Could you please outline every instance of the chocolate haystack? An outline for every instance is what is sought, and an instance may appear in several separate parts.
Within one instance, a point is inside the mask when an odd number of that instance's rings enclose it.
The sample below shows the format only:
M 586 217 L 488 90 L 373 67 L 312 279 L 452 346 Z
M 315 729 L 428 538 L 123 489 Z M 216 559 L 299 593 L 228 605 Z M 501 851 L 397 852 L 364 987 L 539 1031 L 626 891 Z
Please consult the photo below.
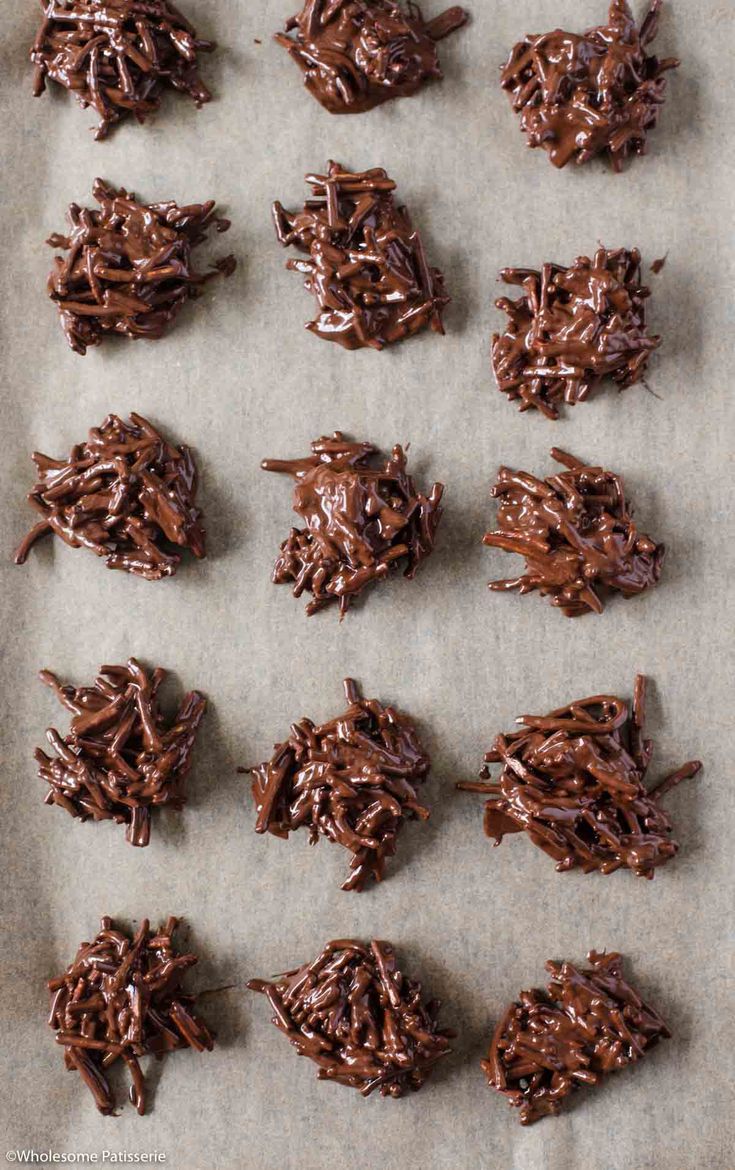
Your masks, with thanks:
M 95 138 L 105 139 L 111 126 L 132 113 L 140 124 L 160 106 L 160 97 L 166 87 L 188 94 L 199 108 L 212 97 L 198 74 L 198 54 L 213 51 L 215 43 L 198 38 L 194 28 L 168 0 L 39 0 L 44 16 L 30 53 L 34 70 L 34 95 L 42 95 L 48 78 L 74 93 L 81 108 L 93 107 L 100 119 Z
M 290 460 L 265 459 L 261 465 L 264 470 L 289 473 L 296 479 L 292 506 L 306 526 L 301 529 L 292 528 L 275 563 L 272 580 L 277 584 L 293 582 L 293 595 L 298 598 L 305 591 L 313 595 L 305 610 L 310 616 L 331 603 L 338 603 L 341 618 L 357 596 L 370 584 L 386 577 L 399 561 L 405 560 L 404 576 L 413 579 L 421 562 L 433 551 L 436 532 L 442 513 L 443 484 L 435 483 L 427 496 L 417 491 L 412 477 L 407 472 L 407 458 L 402 446 L 395 445 L 390 459 L 381 466 L 373 466 L 378 452 L 372 444 L 350 442 L 339 431 L 311 442 L 312 456 Z
M 396 205 L 393 195 L 396 185 L 380 167 L 358 174 L 347 173 L 339 163 L 329 162 L 327 175 L 307 175 L 305 181 L 312 186 L 313 196 L 299 213 L 286 212 L 278 201 L 272 207 L 277 238 L 284 247 L 293 246 L 310 258 L 288 260 L 286 267 L 305 275 L 304 287 L 316 298 L 320 314 L 305 327 L 325 340 L 336 342 L 349 350 L 370 347 L 378 350 L 427 328 L 443 334 L 442 313 L 449 301 L 441 272 L 429 266 L 419 231 L 413 229 L 406 207 Z
M 22 541 L 15 554 L 15 563 L 23 564 L 32 546 L 42 537 L 53 533 L 73 548 L 84 547 L 106 560 L 107 568 L 120 569 L 153 581 L 174 575 L 182 559 L 178 549 L 188 549 L 197 559 L 205 557 L 205 533 L 202 526 L 203 514 L 196 504 L 198 474 L 194 458 L 188 446 L 173 447 L 143 416 L 133 413 L 126 424 L 117 415 L 108 415 L 100 427 L 91 429 L 86 443 L 74 445 L 67 460 L 57 460 L 37 452 L 32 457 L 40 478 L 27 498 L 42 518 Z
M 349 876 L 341 889 L 361 891 L 370 880 L 382 881 L 386 859 L 395 854 L 398 836 L 406 820 L 429 818 L 429 810 L 418 801 L 417 788 L 429 773 L 430 761 L 409 718 L 394 708 L 384 706 L 376 699 L 364 699 L 353 679 L 343 682 L 349 710 L 319 727 L 306 717 L 291 726 L 288 740 L 275 746 L 272 758 L 250 770 L 253 776 L 252 792 L 257 811 L 256 833 L 269 832 L 283 839 L 299 828 L 307 828 L 313 845 L 323 836 L 353 853 Z
M 191 767 L 191 755 L 206 705 L 206 698 L 196 690 L 185 695 L 174 718 L 168 720 L 159 708 L 158 691 L 168 672 L 160 667 L 149 673 L 133 657 L 123 666 L 102 666 L 93 686 L 77 688 L 62 684 L 50 670 L 40 672 L 41 681 L 53 689 L 61 703 L 73 714 L 69 733 L 63 739 L 53 727 L 45 734 L 57 757 L 50 757 L 39 748 L 35 753 L 40 778 L 50 786 L 44 802 L 55 804 L 79 819 L 110 820 L 126 825 L 126 840 L 135 847 L 149 845 L 152 809 L 165 806 L 180 811 L 186 803 L 185 782 Z
M 518 721 L 524 729 L 497 736 L 480 773 L 481 783 L 459 783 L 457 788 L 489 795 L 484 814 L 485 833 L 499 845 L 505 835 L 525 831 L 534 843 L 556 861 L 556 870 L 563 873 L 580 866 L 585 873 L 596 871 L 607 875 L 625 866 L 638 876 L 653 879 L 655 868 L 668 862 L 678 851 L 678 844 L 671 839 L 672 823 L 659 802 L 677 783 L 698 773 L 703 765 L 690 760 L 647 792 L 644 782 L 654 749 L 652 740 L 644 738 L 646 678 L 636 677 L 631 716 L 624 700 L 611 695 L 598 695 L 576 701 L 545 716 L 522 715 Z M 502 763 L 501 774 L 493 781 L 489 764 Z
M 218 274 L 231 275 L 237 263 L 232 255 L 219 259 L 208 273 L 197 273 L 192 262 L 192 250 L 206 240 L 208 231 L 213 225 L 219 233 L 228 230 L 231 221 L 215 216 L 215 201 L 179 207 L 174 201 L 145 205 L 123 189 L 117 190 L 96 178 L 92 194 L 99 204 L 99 210 L 70 205 L 67 218 L 71 230 L 69 236 L 54 233 L 46 243 L 69 254 L 55 257 L 47 286 L 50 299 L 57 305 L 62 328 L 71 349 L 80 354 L 115 334 L 132 339 L 158 340 L 165 334 L 186 302 L 201 295 L 203 285 Z
M 375 939 L 368 945 L 349 939 L 329 942 L 317 959 L 270 981 L 255 979 L 247 983 L 250 989 L 265 994 L 273 1011 L 272 1023 L 286 1036 L 300 1056 L 307 1056 L 319 1066 L 318 1078 L 358 1089 L 366 1097 L 378 1088 L 382 1096 L 398 1097 L 421 1088 L 436 1063 L 450 1052 L 449 1041 L 455 1034 L 438 1026 L 439 1001 L 421 1002 L 421 984 L 403 975 L 397 967 L 392 945 Z
M 494 1032 L 487 1059 L 480 1063 L 491 1087 L 505 1095 L 512 1106 L 519 1109 L 522 1126 L 559 1113 L 572 1091 L 581 1085 L 596 1085 L 605 1074 L 619 1070 L 640 1059 L 661 1039 L 671 1036 L 666 1024 L 624 979 L 620 954 L 599 954 L 593 951 L 587 956 L 591 968 L 580 970 L 571 963 L 548 961 L 545 967 L 552 977 L 546 990 L 522 991 L 518 1001 L 510 1005 Z
M 505 284 L 521 286 L 525 292 L 519 299 L 499 298 L 495 306 L 510 317 L 505 332 L 493 336 L 492 365 L 499 390 L 520 403 L 519 410 L 539 409 L 547 418 L 558 419 L 558 403 L 570 405 L 587 400 L 602 380 L 610 376 L 622 390 L 642 380 L 651 353 L 661 345 L 661 337 L 647 334 L 646 303 L 651 291 L 641 283 L 641 257 L 638 250 L 600 248 L 593 259 L 580 256 L 569 269 L 550 262 L 540 271 L 525 269 L 503 269 L 500 275 Z
M 628 599 L 658 584 L 666 548 L 638 531 L 627 503 L 621 476 L 597 466 L 592 466 L 554 447 L 550 456 L 568 469 L 541 481 L 530 474 L 501 467 L 491 496 L 499 499 L 497 530 L 484 535 L 483 543 L 525 557 L 527 571 L 516 578 L 490 582 L 489 588 L 496 591 L 518 590 L 523 594 L 537 590 L 570 618 L 603 611 L 603 597 L 614 590 Z
M 303 72 L 306 89 L 329 111 L 336 114 L 365 112 L 392 98 L 413 95 L 426 81 L 443 78 L 435 43 L 466 24 L 469 14 L 456 5 L 427 23 L 417 5 L 410 2 L 405 10 L 395 0 L 306 0 L 301 12 L 286 23 L 285 32 L 276 34 L 275 39 L 284 46 Z
M 176 1049 L 212 1050 L 215 1039 L 195 1013 L 196 996 L 180 989 L 185 972 L 198 961 L 196 954 L 177 954 L 172 940 L 179 921 L 173 916 L 153 935 L 145 919 L 134 936 L 114 924 L 112 918 L 102 917 L 100 931 L 93 942 L 82 942 L 75 958 L 63 974 L 47 982 L 52 1003 L 48 1023 L 56 1032 L 56 1042 L 63 1046 L 66 1070 L 77 1070 L 103 1115 L 114 1114 L 116 1103 L 106 1073 L 120 1058 L 126 1064 L 132 1081 L 128 1096 L 141 1116 L 146 1108 L 145 1082 L 138 1058 L 150 1055 L 159 1060 Z
M 627 156 L 645 153 L 647 134 L 656 126 L 667 83 L 665 72 L 680 65 L 676 58 L 660 59 L 645 52 L 657 34 L 662 0 L 654 0 L 641 26 L 637 26 L 627 0 L 611 0 L 607 26 L 593 28 L 580 35 L 557 29 L 547 34 L 530 36 L 515 45 L 502 72 L 501 83 L 517 112 L 529 146 L 545 148 L 553 164 L 560 168 L 572 160 L 580 165 L 599 155 L 607 155 L 616 171 L 620 171 Z

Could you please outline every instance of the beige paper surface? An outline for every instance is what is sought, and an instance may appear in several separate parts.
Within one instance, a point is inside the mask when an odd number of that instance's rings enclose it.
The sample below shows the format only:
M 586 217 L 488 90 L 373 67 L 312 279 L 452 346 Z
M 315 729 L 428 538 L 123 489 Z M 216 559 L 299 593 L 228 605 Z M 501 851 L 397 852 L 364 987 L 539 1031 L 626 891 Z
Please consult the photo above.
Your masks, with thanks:
M 198 29 L 224 47 L 203 65 L 218 99 L 200 112 L 172 94 L 152 126 L 125 125 L 100 145 L 92 140 L 93 117 L 56 89 L 34 102 L 26 54 L 37 24 L 34 3 L 4 5 L 2 51 L 4 449 L 2 463 L 3 775 L 2 1148 L 65 1152 L 160 1151 L 174 1170 L 325 1170 L 420 1167 L 430 1170 L 731 1170 L 735 1156 L 725 1114 L 731 1064 L 725 931 L 730 864 L 732 660 L 728 655 L 732 523 L 723 485 L 732 438 L 732 165 L 727 143 L 732 117 L 733 6 L 714 0 L 667 2 L 657 50 L 683 58 L 648 156 L 617 177 L 602 166 L 556 173 L 541 153 L 528 151 L 496 78 L 510 45 L 527 31 L 590 25 L 604 16 L 605 0 L 475 0 L 472 25 L 443 44 L 444 84 L 356 119 L 331 117 L 303 92 L 296 68 L 269 37 L 289 14 L 289 0 L 185 0 Z M 455 780 L 474 776 L 492 737 L 516 718 L 598 690 L 630 695 L 636 670 L 653 678 L 649 723 L 658 745 L 652 775 L 697 756 L 706 770 L 668 798 L 682 852 L 655 880 L 556 874 L 552 862 L 521 836 L 493 851 L 482 833 L 480 798 L 454 793 Z M 336 714 L 346 674 L 417 718 L 433 757 L 430 824 L 408 827 L 386 883 L 361 895 L 339 892 L 349 857 L 338 847 L 255 837 L 248 784 L 235 767 L 263 759 L 294 718 Z M 205 1005 L 220 1041 L 212 1054 L 177 1053 L 162 1069 L 150 1115 L 101 1118 L 78 1077 L 66 1073 L 46 1020 L 45 979 L 61 970 L 104 915 L 153 918 L 184 915 L 202 960 L 193 982 L 202 987 L 234 982 L 238 987 Z M 384 353 L 347 353 L 304 332 L 312 306 L 273 238 L 269 202 L 302 203 L 303 175 L 333 157 L 357 169 L 383 164 L 397 183 L 453 296 L 445 338 L 427 334 Z M 498 269 L 590 253 L 598 242 L 641 247 L 647 262 L 670 253 L 653 285 L 652 324 L 666 342 L 650 365 L 650 389 L 607 390 L 557 423 L 519 414 L 495 390 L 487 360 Z M 340 625 L 331 611 L 307 620 L 300 603 L 268 581 L 273 558 L 292 521 L 288 481 L 259 472 L 260 458 L 305 455 L 310 439 L 337 428 L 385 447 L 408 441 L 419 482 L 446 482 L 446 510 L 436 553 L 412 585 L 396 577 Z M 215 283 L 161 343 L 110 343 L 80 359 L 68 350 L 43 287 L 52 256 L 43 239 L 62 228 L 69 201 L 88 202 L 96 174 L 152 200 L 217 198 L 234 223 L 223 243 L 241 260 L 234 278 Z M 81 824 L 45 805 L 32 754 L 49 725 L 66 728 L 65 715 L 35 675 L 44 666 L 79 684 L 132 652 L 210 696 L 183 815 L 157 818 L 148 850 L 132 850 L 117 826 Z M 107 570 L 93 557 L 47 540 L 17 569 L 9 555 L 34 518 L 24 498 L 33 481 L 32 449 L 63 455 L 109 412 L 140 411 L 198 451 L 211 555 L 202 563 L 187 561 L 173 581 L 152 584 Z M 244 991 L 245 980 L 312 958 L 329 937 L 388 937 L 459 1032 L 453 1057 L 420 1094 L 396 1103 L 320 1083 L 269 1023 L 266 1002 Z M 487 492 L 501 461 L 547 475 L 553 443 L 623 472 L 641 525 L 670 548 L 661 588 L 633 602 L 613 601 L 602 616 L 569 623 L 537 597 L 490 595 L 484 584 L 516 564 L 479 543 L 494 514 Z M 590 947 L 623 950 L 631 977 L 670 1023 L 675 1037 L 599 1090 L 580 1093 L 570 1113 L 523 1131 L 506 1103 L 486 1087 L 478 1065 L 499 1012 L 520 988 L 541 984 L 547 957 L 583 958 Z

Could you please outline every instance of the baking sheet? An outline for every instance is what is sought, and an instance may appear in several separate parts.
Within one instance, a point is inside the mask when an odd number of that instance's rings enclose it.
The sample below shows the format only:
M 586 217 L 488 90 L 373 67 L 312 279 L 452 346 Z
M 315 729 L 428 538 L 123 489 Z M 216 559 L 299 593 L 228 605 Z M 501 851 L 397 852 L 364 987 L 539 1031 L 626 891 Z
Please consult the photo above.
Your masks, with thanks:
M 173 95 L 146 129 L 126 124 L 101 145 L 92 140 L 93 117 L 56 89 L 34 102 L 26 56 L 38 18 L 31 0 L 2 7 L 4 450 L 2 464 L 3 767 L 2 1148 L 61 1152 L 158 1151 L 175 1170 L 336 1170 L 343 1165 L 521 1170 L 731 1170 L 735 1154 L 725 1122 L 730 1074 L 727 921 L 730 861 L 732 659 L 728 657 L 732 526 L 724 489 L 731 443 L 732 248 L 731 81 L 719 67 L 733 41 L 733 6 L 713 0 L 666 3 L 658 52 L 683 57 L 648 156 L 617 178 L 602 165 L 556 173 L 541 153 L 527 150 L 496 77 L 509 46 L 526 31 L 591 25 L 604 16 L 604 0 L 472 2 L 473 25 L 443 44 L 444 85 L 357 118 L 332 118 L 303 93 L 297 69 L 269 37 L 289 14 L 289 0 L 186 0 L 186 13 L 224 47 L 203 65 L 218 99 L 200 112 Z M 629 695 L 638 669 L 654 679 L 649 716 L 657 744 L 654 774 L 695 756 L 705 772 L 668 798 L 682 852 L 651 884 L 629 876 L 556 875 L 550 860 L 519 836 L 493 851 L 482 833 L 480 798 L 454 793 L 455 780 L 473 776 L 492 737 L 524 710 L 540 711 L 601 689 Z M 346 674 L 417 718 L 433 757 L 430 824 L 408 826 L 387 882 L 359 896 L 339 892 L 349 855 L 335 847 L 256 837 L 247 783 L 235 766 L 262 760 L 295 717 L 336 714 Z M 45 979 L 63 968 L 103 915 L 154 919 L 183 914 L 201 958 L 197 986 L 238 985 L 205 1005 L 220 1040 L 212 1055 L 179 1054 L 165 1064 L 150 1115 L 102 1118 L 78 1078 L 66 1074 L 46 1021 Z M 557 424 L 519 414 L 494 390 L 487 358 L 498 269 L 591 252 L 599 240 L 670 259 L 653 283 L 652 322 L 666 343 L 650 365 L 650 390 L 607 391 Z M 43 244 L 72 200 L 87 202 L 96 174 L 152 200 L 217 198 L 234 220 L 225 243 L 241 260 L 236 277 L 215 284 L 163 342 L 109 345 L 81 360 L 67 349 L 43 288 L 52 253 Z M 382 164 L 395 179 L 453 296 L 444 339 L 428 334 L 383 353 L 345 353 L 302 330 L 312 305 L 273 239 L 269 203 L 301 204 L 304 172 L 321 168 L 330 157 L 359 169 Z M 305 455 L 311 438 L 337 427 L 383 446 L 407 441 L 419 480 L 446 482 L 446 512 L 436 552 L 413 585 L 393 579 L 340 625 L 331 611 L 306 620 L 302 604 L 268 581 L 274 553 L 291 523 L 289 483 L 258 471 L 261 457 Z M 66 727 L 61 710 L 35 676 L 45 666 L 78 683 L 131 654 L 171 668 L 183 687 L 199 687 L 210 696 L 183 816 L 157 819 L 149 849 L 131 850 L 118 827 L 82 825 L 43 804 L 32 755 L 48 725 Z M 62 454 L 110 411 L 140 411 L 198 452 L 211 553 L 204 563 L 186 562 L 173 581 L 149 585 L 48 540 L 18 569 L 8 555 L 30 523 L 31 450 Z M 420 1094 L 396 1103 L 321 1084 L 269 1023 L 267 1006 L 243 984 L 314 956 L 327 939 L 351 935 L 390 938 L 459 1032 L 454 1055 Z M 602 617 L 568 622 L 539 599 L 488 594 L 485 581 L 508 572 L 510 560 L 479 543 L 494 514 L 487 492 L 501 461 L 548 475 L 552 443 L 623 472 L 643 527 L 670 546 L 662 586 L 638 601 L 611 603 Z M 637 1067 L 582 1095 L 564 1116 L 523 1131 L 504 1100 L 486 1088 L 478 1065 L 495 1019 L 520 988 L 542 983 L 547 957 L 582 959 L 590 947 L 623 950 L 632 978 L 671 1024 L 675 1036 Z

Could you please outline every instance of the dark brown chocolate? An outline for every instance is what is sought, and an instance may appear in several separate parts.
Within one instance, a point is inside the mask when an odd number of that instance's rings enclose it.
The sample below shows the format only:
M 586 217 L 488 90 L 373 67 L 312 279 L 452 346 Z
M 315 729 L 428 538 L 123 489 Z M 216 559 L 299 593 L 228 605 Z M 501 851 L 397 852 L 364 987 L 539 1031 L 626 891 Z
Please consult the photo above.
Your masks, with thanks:
M 579 970 L 573 963 L 548 961 L 545 967 L 552 977 L 546 990 L 521 991 L 519 1000 L 510 1005 L 496 1028 L 486 1060 L 480 1063 L 491 1087 L 501 1092 L 520 1113 L 521 1125 L 529 1125 L 543 1117 L 558 1115 L 572 1092 L 581 1085 L 596 1085 L 604 1075 L 621 1069 L 641 1059 L 658 1041 L 671 1035 L 662 1019 L 622 977 L 622 955 L 591 952 L 587 957 L 591 968 Z
M 417 789 L 429 772 L 430 760 L 409 717 L 392 707 L 383 706 L 378 699 L 364 699 L 355 681 L 346 678 L 344 685 L 348 711 L 318 727 L 306 717 L 291 726 L 288 740 L 276 745 L 271 759 L 249 770 L 253 774 L 252 792 L 257 812 L 256 833 L 269 832 L 283 839 L 300 828 L 308 828 L 311 845 L 322 836 L 352 852 L 351 873 L 341 889 L 361 891 L 370 880 L 382 881 L 386 859 L 395 854 L 398 836 L 406 820 L 427 819 L 430 811 L 419 802 Z
M 41 538 L 52 533 L 73 548 L 84 547 L 106 560 L 107 568 L 120 569 L 153 581 L 174 575 L 181 561 L 180 549 L 188 549 L 197 559 L 205 557 L 205 536 L 202 511 L 196 505 L 198 474 L 194 458 L 188 446 L 173 447 L 143 416 L 133 413 L 127 423 L 115 415 L 108 415 L 100 427 L 91 429 L 87 441 L 72 447 L 69 458 L 57 460 L 37 452 L 32 455 L 39 479 L 27 499 L 42 517 L 23 540 L 15 553 L 15 562 L 23 565 L 32 546 Z
M 40 778 L 50 786 L 44 802 L 55 804 L 79 819 L 110 820 L 126 825 L 126 840 L 135 847 L 149 844 L 152 810 L 165 806 L 180 812 L 186 802 L 185 782 L 191 767 L 191 755 L 206 705 L 206 698 L 196 690 L 185 695 L 174 718 L 168 720 L 159 708 L 158 691 L 167 674 L 162 667 L 149 672 L 131 657 L 125 665 L 103 666 L 93 685 L 79 688 L 62 684 L 50 670 L 41 671 L 40 680 L 53 689 L 62 705 L 73 714 L 69 733 L 63 739 L 53 727 L 47 731 L 47 739 L 57 756 L 51 758 L 39 748 L 35 753 Z
M 580 35 L 558 29 L 543 35 L 530 35 L 514 46 L 500 78 L 531 146 L 544 148 L 555 166 L 561 168 L 571 161 L 581 165 L 598 155 L 607 156 L 617 172 L 631 154 L 645 154 L 647 134 L 656 126 L 667 86 L 666 72 L 680 65 L 676 58 L 659 59 L 645 51 L 657 34 L 662 0 L 653 0 L 639 29 L 627 0 L 611 0 L 607 25 L 593 28 Z
M 380 167 L 358 174 L 348 173 L 339 163 L 329 162 L 327 175 L 306 175 L 313 193 L 301 212 L 287 212 L 278 201 L 272 207 L 277 238 L 284 247 L 293 246 L 309 258 L 288 260 L 285 267 L 305 275 L 304 286 L 315 298 L 320 312 L 305 328 L 350 350 L 368 347 L 379 350 L 429 327 L 443 334 L 442 313 L 449 301 L 441 272 L 429 266 L 420 233 L 413 228 L 406 208 L 396 204 L 393 195 L 396 185 Z
M 404 576 L 413 579 L 421 562 L 433 551 L 436 532 L 442 513 L 443 484 L 435 483 L 427 496 L 417 491 L 412 477 L 407 473 L 407 458 L 402 446 L 396 445 L 385 465 L 373 465 L 378 450 L 369 443 L 351 443 L 340 431 L 311 442 L 312 456 L 290 460 L 265 459 L 261 465 L 264 470 L 289 473 L 296 479 L 292 506 L 305 525 L 302 529 L 292 528 L 275 563 L 272 579 L 276 584 L 293 582 L 293 595 L 298 598 L 305 591 L 313 595 L 306 609 L 308 616 L 335 602 L 342 618 L 358 594 L 370 584 L 386 577 L 399 561 L 405 561 Z
M 518 590 L 523 594 L 537 590 L 568 617 L 578 617 L 591 612 L 602 613 L 604 596 L 617 591 L 628 599 L 658 584 L 666 548 L 638 530 L 632 518 L 621 477 L 598 466 L 592 466 L 554 447 L 550 455 L 567 469 L 542 481 L 528 473 L 501 467 L 491 495 L 499 500 L 497 530 L 484 535 L 483 543 L 525 557 L 527 571 L 516 578 L 492 581 L 488 588 L 498 591 Z
M 158 1060 L 176 1049 L 191 1048 L 199 1052 L 213 1049 L 214 1037 L 196 1013 L 196 996 L 180 988 L 186 971 L 198 962 L 196 954 L 177 954 L 172 940 L 179 921 L 173 916 L 153 934 L 145 918 L 134 936 L 114 923 L 110 917 L 102 917 L 100 930 L 93 942 L 82 942 L 75 958 L 64 973 L 48 982 L 51 1004 L 48 1023 L 56 1031 L 56 1042 L 63 1047 L 66 1070 L 77 1070 L 103 1115 L 115 1114 L 116 1101 L 106 1071 L 121 1059 L 127 1067 L 132 1081 L 128 1095 L 140 1116 L 146 1109 L 145 1079 L 138 1058 L 152 1055 Z
M 191 251 L 207 239 L 207 232 L 213 225 L 219 233 L 229 229 L 231 221 L 215 216 L 215 201 L 179 207 L 174 201 L 145 205 L 123 189 L 117 190 L 98 178 L 94 181 L 92 194 L 99 204 L 99 211 L 72 203 L 67 214 L 70 235 L 53 234 L 46 243 L 69 254 L 56 256 L 47 284 L 50 299 L 57 305 L 61 325 L 71 349 L 80 354 L 114 335 L 155 340 L 165 334 L 186 302 L 199 297 L 206 282 L 220 274 L 230 276 L 237 264 L 232 254 L 222 258 L 206 274 L 194 270 Z
M 496 301 L 496 307 L 509 315 L 505 332 L 493 336 L 492 365 L 499 390 L 520 403 L 519 410 L 539 409 L 547 418 L 557 419 L 559 402 L 571 405 L 587 400 L 602 380 L 610 376 L 622 390 L 642 380 L 651 352 L 660 346 L 661 338 L 647 333 L 646 303 L 651 291 L 641 283 L 641 257 L 638 250 L 599 248 L 593 260 L 580 256 L 569 269 L 554 263 L 545 264 L 541 272 L 530 269 L 502 269 L 500 276 L 505 283 L 522 287 L 524 295 L 515 301 L 504 296 Z
M 652 879 L 656 868 L 668 862 L 678 851 L 678 843 L 671 838 L 672 823 L 659 802 L 672 787 L 702 770 L 700 761 L 689 761 L 647 791 L 644 782 L 654 749 L 652 740 L 644 738 L 646 678 L 637 676 L 631 714 L 625 701 L 612 695 L 598 695 L 576 701 L 545 716 L 522 715 L 517 721 L 524 729 L 497 736 L 480 773 L 480 783 L 458 783 L 458 789 L 489 795 L 484 814 L 485 833 L 499 845 L 505 835 L 526 831 L 532 842 L 555 860 L 558 873 L 580 867 L 586 873 L 596 871 L 608 875 L 625 866 L 637 875 Z M 493 780 L 489 764 L 503 764 L 499 777 Z
M 318 1078 L 356 1088 L 366 1097 L 378 1088 L 382 1096 L 397 1098 L 422 1087 L 436 1063 L 450 1052 L 449 1042 L 455 1033 L 438 1027 L 439 1000 L 424 1003 L 421 998 L 421 984 L 403 975 L 397 966 L 393 945 L 375 939 L 368 945 L 351 939 L 329 942 L 317 959 L 272 980 L 251 979 L 249 989 L 265 994 L 273 1012 L 272 1023 L 286 1036 L 300 1056 L 307 1056 L 319 1066 Z
M 393 0 L 306 0 L 301 12 L 287 21 L 284 33 L 275 34 L 275 39 L 284 46 L 303 72 L 305 88 L 330 112 L 336 114 L 365 112 L 390 99 L 413 95 L 427 81 L 443 78 L 435 43 L 466 24 L 469 15 L 459 6 L 452 7 L 430 21 L 425 21 L 418 5 L 409 1 L 406 10 Z
M 160 106 L 161 95 L 167 87 L 189 95 L 198 108 L 212 98 L 198 74 L 198 54 L 214 51 L 215 43 L 198 38 L 195 29 L 169 0 L 39 0 L 44 16 L 30 53 L 34 69 L 34 95 L 43 94 L 47 77 L 73 93 L 82 108 L 93 107 L 100 119 L 95 138 L 105 139 L 111 127 L 132 113 L 140 124 Z

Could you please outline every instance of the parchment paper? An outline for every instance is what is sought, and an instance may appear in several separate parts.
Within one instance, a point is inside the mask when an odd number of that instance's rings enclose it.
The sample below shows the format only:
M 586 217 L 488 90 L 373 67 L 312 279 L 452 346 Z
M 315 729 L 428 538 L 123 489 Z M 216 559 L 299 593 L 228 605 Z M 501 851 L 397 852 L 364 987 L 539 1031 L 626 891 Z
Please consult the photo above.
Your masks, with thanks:
M 174 1170 L 322 1170 L 421 1167 L 437 1170 L 731 1170 L 735 1156 L 726 1117 L 731 1069 L 726 927 L 731 873 L 732 706 L 730 505 L 725 493 L 732 401 L 732 87 L 733 5 L 710 0 L 667 2 L 657 52 L 684 58 L 647 157 L 618 178 L 602 165 L 556 173 L 541 152 L 528 151 L 496 78 L 510 45 L 527 31 L 586 26 L 604 18 L 605 0 L 470 0 L 474 23 L 442 45 L 445 83 L 356 119 L 331 117 L 303 92 L 297 69 L 269 37 L 289 14 L 289 0 L 185 0 L 197 28 L 223 46 L 203 67 L 218 99 L 200 112 L 172 94 L 152 126 L 125 125 L 101 145 L 92 140 L 94 117 L 57 89 L 34 102 L 26 56 L 37 22 L 36 5 L 30 1 L 2 6 L 4 439 L 2 466 L 3 757 L 2 1148 L 61 1152 L 160 1151 Z M 480 799 L 454 792 L 455 780 L 474 776 L 493 736 L 516 718 L 598 690 L 630 695 L 636 670 L 653 678 L 649 720 L 658 745 L 652 774 L 699 756 L 706 771 L 668 798 L 682 852 L 651 884 L 629 876 L 556 875 L 551 861 L 521 836 L 493 851 L 482 832 Z M 346 674 L 419 720 L 433 759 L 430 824 L 408 827 L 386 883 L 361 895 L 339 892 L 349 856 L 338 847 L 256 837 L 248 785 L 235 766 L 262 760 L 296 717 L 337 714 Z M 183 914 L 202 959 L 194 984 L 238 986 L 204 1003 L 220 1039 L 212 1055 L 177 1054 L 164 1065 L 150 1115 L 101 1118 L 77 1076 L 66 1074 L 46 1021 L 45 979 L 63 969 L 103 915 L 154 919 Z M 382 164 L 396 181 L 453 296 L 445 339 L 427 334 L 382 354 L 342 352 L 303 331 L 312 306 L 273 238 L 268 204 L 301 205 L 304 175 L 333 157 L 357 169 Z M 641 246 L 647 261 L 670 254 L 653 286 L 652 325 L 666 338 L 645 387 L 606 391 L 556 424 L 517 413 L 495 390 L 487 360 L 498 269 L 588 254 L 597 244 Z M 234 226 L 214 247 L 234 249 L 241 263 L 233 280 L 216 282 L 165 341 L 110 344 L 82 359 L 68 351 L 44 288 L 52 251 L 43 245 L 73 199 L 87 204 L 96 174 L 150 199 L 219 200 Z M 337 428 L 385 447 L 407 441 L 421 482 L 446 482 L 446 511 L 436 553 L 413 584 L 394 578 L 340 625 L 331 611 L 309 620 L 287 589 L 270 585 L 271 562 L 292 521 L 289 482 L 258 471 L 261 457 L 305 455 L 310 439 Z M 50 725 L 66 728 L 65 715 L 35 676 L 45 666 L 78 683 L 131 654 L 171 668 L 182 687 L 200 687 L 210 696 L 183 815 L 157 818 L 149 849 L 132 850 L 118 826 L 82 824 L 45 805 L 32 754 Z M 211 554 L 203 563 L 187 561 L 173 581 L 148 585 L 49 539 L 18 569 L 9 556 L 34 517 L 24 498 L 33 481 L 32 449 L 63 455 L 108 413 L 138 410 L 198 451 Z M 297 1059 L 244 982 L 314 957 L 328 938 L 351 935 L 389 938 L 459 1032 L 453 1057 L 420 1094 L 396 1103 L 317 1082 L 313 1065 Z M 540 599 L 489 594 L 484 584 L 516 564 L 479 543 L 495 514 L 487 492 L 501 462 L 548 475 L 553 443 L 623 472 L 642 526 L 670 547 L 661 588 L 633 602 L 613 601 L 602 617 L 569 622 Z M 598 1090 L 580 1093 L 570 1112 L 524 1131 L 503 1099 L 487 1089 L 478 1065 L 500 1010 L 521 988 L 544 983 L 547 957 L 583 958 L 590 947 L 623 950 L 632 979 L 670 1022 L 675 1038 Z

